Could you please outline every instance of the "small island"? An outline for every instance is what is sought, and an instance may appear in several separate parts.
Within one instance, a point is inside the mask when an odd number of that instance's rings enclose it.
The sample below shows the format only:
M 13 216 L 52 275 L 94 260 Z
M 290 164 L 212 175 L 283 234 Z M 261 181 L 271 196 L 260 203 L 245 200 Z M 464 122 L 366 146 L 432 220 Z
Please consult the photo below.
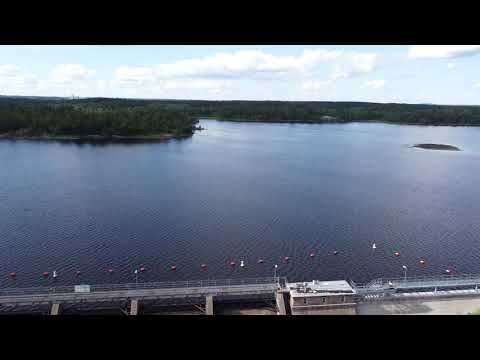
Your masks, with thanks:
M 424 149 L 434 150 L 438 150 L 457 151 L 461 151 L 459 148 L 451 145 L 441 144 L 417 144 L 412 147 L 414 147 Z

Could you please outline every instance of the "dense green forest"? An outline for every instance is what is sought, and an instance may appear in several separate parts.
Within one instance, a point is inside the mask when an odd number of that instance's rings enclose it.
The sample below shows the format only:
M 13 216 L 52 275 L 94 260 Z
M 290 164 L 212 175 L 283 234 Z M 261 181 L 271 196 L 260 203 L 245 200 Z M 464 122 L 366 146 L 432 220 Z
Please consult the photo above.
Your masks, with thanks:
M 326 122 L 376 121 L 404 124 L 439 125 L 480 125 L 480 106 L 452 106 L 366 103 L 348 102 L 288 102 L 266 101 L 210 101 L 188 100 L 147 100 L 96 98 L 77 99 L 21 97 L 0 97 L 0 133 L 13 132 L 26 129 L 30 134 L 75 135 L 89 134 L 104 135 L 139 135 L 165 133 L 178 134 L 191 134 L 198 117 L 213 117 L 220 120 L 243 121 L 325 123 Z
M 14 136 L 18 134 L 29 136 L 54 135 L 72 135 L 131 136 L 157 134 L 185 135 L 192 134 L 196 119 L 167 105 L 154 103 L 132 104 L 119 101 L 112 102 L 106 101 L 83 102 L 52 99 L 23 99 L 19 98 L 11 99 L 0 98 L 0 133 L 10 133 Z

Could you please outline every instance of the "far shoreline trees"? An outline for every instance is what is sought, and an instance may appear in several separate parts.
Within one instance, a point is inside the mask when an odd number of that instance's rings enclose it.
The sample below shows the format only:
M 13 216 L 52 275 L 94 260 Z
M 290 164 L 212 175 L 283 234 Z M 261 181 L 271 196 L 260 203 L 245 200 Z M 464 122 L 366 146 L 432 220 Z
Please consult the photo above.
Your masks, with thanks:
M 0 96 L 0 134 L 10 133 L 14 135 L 19 132 L 27 136 L 50 135 L 66 135 L 137 136 L 157 134 L 169 134 L 181 136 L 192 134 L 197 120 L 202 117 L 231 121 L 262 122 L 340 123 L 370 121 L 386 122 L 400 124 L 435 125 L 463 125 L 480 126 L 480 106 L 454 106 L 368 103 L 350 102 L 294 102 L 272 101 L 213 101 L 191 100 L 157 100 L 94 98 L 79 99 L 61 98 L 17 97 Z

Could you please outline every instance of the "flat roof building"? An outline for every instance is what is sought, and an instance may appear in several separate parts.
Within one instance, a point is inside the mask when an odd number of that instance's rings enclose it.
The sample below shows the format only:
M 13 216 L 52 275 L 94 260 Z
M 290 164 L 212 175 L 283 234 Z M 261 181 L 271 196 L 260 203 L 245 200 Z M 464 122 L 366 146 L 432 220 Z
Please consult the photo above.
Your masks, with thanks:
M 356 315 L 356 307 L 355 298 L 356 292 L 348 282 L 344 280 L 334 281 L 322 281 L 314 280 L 310 282 L 287 283 L 287 287 L 290 295 L 290 304 L 292 315 L 337 314 L 352 315 Z

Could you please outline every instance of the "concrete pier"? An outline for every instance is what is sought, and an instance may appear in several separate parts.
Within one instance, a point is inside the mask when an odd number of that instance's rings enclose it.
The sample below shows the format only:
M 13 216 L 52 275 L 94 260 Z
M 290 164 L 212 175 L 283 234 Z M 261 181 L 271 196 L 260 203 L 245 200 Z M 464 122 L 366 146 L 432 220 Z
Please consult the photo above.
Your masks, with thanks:
M 131 299 L 130 311 L 130 315 L 138 315 L 139 301 L 137 299 L 133 299 L 132 301 Z
M 279 312 L 279 315 L 286 315 L 286 309 L 285 305 L 283 292 L 279 291 L 277 291 L 276 294 L 276 302 L 277 308 Z
M 61 304 L 59 303 L 54 303 L 53 305 L 52 303 L 51 311 L 50 315 L 60 315 L 61 311 Z
M 206 315 L 213 315 L 213 296 L 211 295 L 207 295 L 206 298 Z

